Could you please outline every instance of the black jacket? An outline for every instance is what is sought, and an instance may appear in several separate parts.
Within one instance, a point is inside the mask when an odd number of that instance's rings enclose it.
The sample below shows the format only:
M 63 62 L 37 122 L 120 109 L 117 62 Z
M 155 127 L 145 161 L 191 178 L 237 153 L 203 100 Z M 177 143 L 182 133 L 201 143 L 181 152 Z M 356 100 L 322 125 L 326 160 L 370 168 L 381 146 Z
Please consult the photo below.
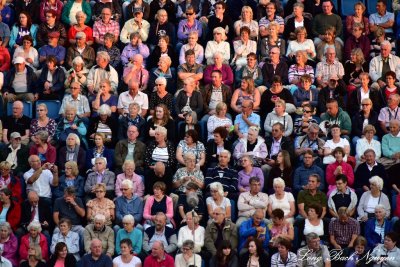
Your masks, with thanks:
M 344 99 L 344 98 L 347 93 L 346 88 L 346 84 L 342 81 L 344 80 L 340 80 L 339 79 L 338 84 L 334 90 L 333 94 L 333 98 L 337 100 L 338 102 L 339 107 L 340 107 L 344 110 L 346 110 Z M 322 113 L 326 112 L 326 105 L 327 101 L 331 98 L 330 95 L 330 91 L 331 89 L 327 86 L 320 90 L 318 97 L 318 113 Z
M 36 85 L 37 79 L 35 74 L 32 68 L 28 66 L 26 66 L 27 73 L 26 74 L 27 88 L 27 92 L 30 93 L 36 93 Z M 10 93 L 15 94 L 15 90 L 12 86 L 16 73 L 16 69 L 12 68 L 6 75 L 4 79 L 3 92 L 3 93 L 7 92 Z
M 77 265 L 77 263 L 75 257 L 70 253 L 68 253 L 65 260 L 64 266 L 72 267 L 76 267 Z M 49 260 L 47 264 L 48 267 L 54 267 L 56 263 L 57 259 L 57 256 L 53 255 L 52 256 Z
M 18 175 L 27 171 L 31 168 L 30 167 L 28 163 L 29 151 L 28 147 L 25 145 L 21 144 L 21 148 L 17 151 L 17 166 L 13 171 L 14 175 Z M 1 149 L 0 154 L 0 161 L 5 161 L 10 153 L 11 153 L 11 148 L 10 150 L 9 146 L 6 146 Z
M 352 125 L 353 135 L 356 136 L 360 137 L 364 134 L 362 134 L 363 128 L 364 116 L 362 111 L 357 112 L 352 118 Z M 378 113 L 377 113 L 373 110 L 371 110 L 370 115 L 368 119 L 368 124 L 374 125 L 376 128 L 378 124 Z
M 48 205 L 41 199 L 39 199 L 38 207 L 39 209 L 39 221 L 41 224 L 42 229 L 45 230 L 51 231 L 54 227 L 53 218 L 52 219 L 52 214 Z M 31 220 L 31 213 L 32 207 L 28 200 L 25 200 L 21 205 L 21 219 L 20 224 L 23 228 L 27 229 L 26 228 L 29 224 Z M 48 222 L 48 226 L 44 226 L 43 224 L 46 220 L 47 224 Z
M 281 150 L 286 150 L 290 154 L 290 158 L 293 166 L 294 162 L 294 146 L 292 140 L 288 137 L 284 137 L 283 135 L 281 142 Z M 273 136 L 272 138 L 271 136 L 266 138 L 265 143 L 267 147 L 268 152 L 268 156 L 266 157 L 270 158 L 271 148 L 273 141 Z M 275 156 L 271 157 L 275 160 L 276 160 L 276 157 Z
M 249 265 L 248 263 L 250 256 L 249 252 L 246 252 L 246 253 L 241 256 L 240 255 L 239 263 L 239 267 L 248 267 Z M 268 264 L 269 261 L 268 258 L 266 254 L 261 254 L 263 255 L 259 255 L 259 267 L 266 267 L 270 266 Z
M 356 114 L 360 111 L 361 99 L 361 88 L 358 88 L 352 92 L 349 99 L 348 104 L 348 108 L 347 110 L 350 116 L 354 116 Z M 369 94 L 369 98 L 371 99 L 373 105 L 372 107 L 375 111 L 379 112 L 379 110 L 376 110 L 375 107 L 379 107 L 381 102 L 380 99 L 379 92 L 374 90 L 370 90 Z

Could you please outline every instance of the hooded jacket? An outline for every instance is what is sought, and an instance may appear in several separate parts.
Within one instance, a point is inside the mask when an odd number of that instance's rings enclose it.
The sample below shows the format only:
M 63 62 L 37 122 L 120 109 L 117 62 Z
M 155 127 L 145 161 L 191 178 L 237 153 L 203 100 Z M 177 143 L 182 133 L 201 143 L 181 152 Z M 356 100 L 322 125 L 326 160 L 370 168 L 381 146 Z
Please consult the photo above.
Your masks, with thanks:
M 275 123 L 279 122 L 284 125 L 285 130 L 284 132 L 284 136 L 288 137 L 292 134 L 293 130 L 293 121 L 290 115 L 286 112 L 281 116 L 277 115 L 274 109 L 272 112 L 268 113 L 264 124 L 264 128 L 265 130 L 267 135 L 269 135 L 272 131 L 272 127 Z

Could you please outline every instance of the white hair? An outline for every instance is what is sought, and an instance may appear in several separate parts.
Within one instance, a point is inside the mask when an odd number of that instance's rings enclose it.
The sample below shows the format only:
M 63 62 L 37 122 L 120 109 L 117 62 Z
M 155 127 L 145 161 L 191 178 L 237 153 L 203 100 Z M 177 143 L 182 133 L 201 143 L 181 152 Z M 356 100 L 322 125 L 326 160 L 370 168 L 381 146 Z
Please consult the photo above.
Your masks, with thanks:
M 214 182 L 210 184 L 210 190 L 214 190 L 218 191 L 218 192 L 223 198 L 224 194 L 223 185 L 219 182 Z
M 133 224 L 135 223 L 135 219 L 134 218 L 131 214 L 128 214 L 124 216 L 122 220 L 124 222 L 129 223 L 133 223 Z
M 285 187 L 285 182 L 282 178 L 278 177 L 279 178 L 274 178 L 273 181 L 273 186 L 281 186 Z
M 383 189 L 383 185 L 384 183 L 382 178 L 378 176 L 374 176 L 370 178 L 369 181 L 370 184 L 374 183 L 379 189 L 380 190 L 381 190 Z

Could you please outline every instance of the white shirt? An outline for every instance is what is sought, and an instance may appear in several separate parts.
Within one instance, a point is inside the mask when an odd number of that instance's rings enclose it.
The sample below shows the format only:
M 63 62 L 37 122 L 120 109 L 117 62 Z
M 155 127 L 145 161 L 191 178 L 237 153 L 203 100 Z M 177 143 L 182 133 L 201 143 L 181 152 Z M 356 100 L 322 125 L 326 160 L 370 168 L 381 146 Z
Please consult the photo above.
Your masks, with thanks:
M 118 267 L 134 267 L 138 264 L 141 264 L 141 260 L 138 257 L 134 256 L 133 257 L 129 263 L 124 263 L 121 258 L 121 256 L 119 256 L 113 259 L 113 264 Z
M 204 245 L 205 231 L 204 227 L 200 226 L 198 226 L 196 230 L 194 232 L 194 237 L 195 247 L 194 251 L 197 253 L 201 251 L 201 249 Z M 181 248 L 185 240 L 193 240 L 193 236 L 192 232 L 187 225 L 179 229 L 178 238 L 177 244 L 178 248 Z
M 51 198 L 52 195 L 50 186 L 53 182 L 53 174 L 48 170 L 43 170 L 38 179 L 32 184 L 28 184 L 28 181 L 35 171 L 31 168 L 30 170 L 24 173 L 24 179 L 27 185 L 27 190 L 28 192 L 33 190 L 34 191 L 38 193 L 39 197 L 44 197 Z
M 134 102 L 139 104 L 140 105 L 142 109 L 148 109 L 148 95 L 140 91 L 138 91 L 138 93 L 134 98 L 129 94 L 129 90 L 125 92 L 121 93 L 118 100 L 118 109 L 124 109 L 124 113 L 129 113 L 129 105 Z

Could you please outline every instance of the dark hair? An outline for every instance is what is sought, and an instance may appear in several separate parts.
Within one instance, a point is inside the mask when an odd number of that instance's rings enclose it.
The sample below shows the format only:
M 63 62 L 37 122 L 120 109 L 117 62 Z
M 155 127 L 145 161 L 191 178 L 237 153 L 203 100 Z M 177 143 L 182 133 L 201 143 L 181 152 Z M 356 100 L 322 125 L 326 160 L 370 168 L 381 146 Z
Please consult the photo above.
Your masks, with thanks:
M 211 72 L 213 73 L 218 73 L 222 78 L 222 72 L 220 70 L 216 69 Z
M 309 150 L 306 150 L 303 155 L 304 156 L 305 155 L 309 155 L 314 156 L 314 155 L 313 151 Z
M 385 234 L 385 237 L 389 237 L 393 242 L 397 243 L 397 242 L 399 238 L 399 237 L 398 233 L 391 231 L 393 232 L 389 232 Z
M 55 66 L 56 64 L 57 66 L 58 61 L 56 57 L 53 55 L 48 55 L 46 59 L 46 63 L 53 62 Z
M 132 242 L 129 238 L 125 238 L 120 241 L 120 245 L 125 244 L 131 247 L 132 247 Z
M 275 208 L 277 209 L 272 210 L 272 216 L 275 217 L 279 219 L 283 219 L 284 217 L 284 211 L 281 209 L 279 208 Z
M 240 28 L 240 34 L 243 34 L 241 33 L 246 32 L 250 35 L 251 32 L 249 27 L 245 26 L 244 26 Z
M 226 6 L 227 7 L 225 2 L 223 1 L 219 1 L 215 3 L 214 6 L 215 8 L 217 5 L 221 5 L 222 6 L 224 10 L 226 10 Z
M 252 242 L 254 242 L 256 246 L 256 250 L 259 257 L 264 254 L 264 250 L 262 244 L 260 240 L 252 236 L 250 236 L 247 240 L 247 241 L 244 247 L 247 248 L 248 248 L 249 244 Z
M 76 194 L 76 190 L 74 186 L 69 186 L 64 189 L 64 193 L 65 193 L 69 195 L 74 195 Z
M 388 76 L 390 76 L 394 79 L 396 80 L 396 73 L 393 71 L 389 71 L 385 73 L 385 78 Z
M 31 35 L 26 35 L 22 37 L 22 42 L 26 41 L 30 41 L 32 46 L 33 46 L 33 39 Z
M 377 4 L 380 3 L 385 4 L 383 5 L 387 6 L 387 1 L 385 0 L 377 0 L 376 4 L 377 2 Z
M 154 189 L 152 190 L 156 189 L 160 189 L 164 194 L 166 190 L 166 184 L 164 182 L 158 181 L 156 182 L 155 182 L 152 188 Z
M 216 127 L 213 132 L 213 134 L 218 134 L 222 137 L 221 138 L 225 140 L 227 138 L 228 134 L 228 132 L 225 127 L 221 126 L 217 127 Z
M 337 100 L 333 98 L 329 98 L 326 103 L 327 104 L 335 103 L 338 104 L 338 101 Z
M 260 178 L 256 176 L 254 176 L 249 179 L 249 184 L 251 184 L 253 182 L 260 182 Z
M 61 218 L 59 222 L 59 225 L 63 223 L 65 223 L 71 228 L 72 227 L 72 223 L 70 219 L 63 217 L 65 218 Z
M 185 57 L 189 56 L 190 55 L 195 55 L 195 53 L 193 49 L 190 49 L 185 52 Z
M 231 255 L 232 257 L 233 251 L 232 246 L 229 240 L 222 240 L 220 244 L 217 249 L 216 256 L 217 261 L 218 265 L 224 265 L 225 263 L 229 263 L 230 261 Z M 227 249 L 225 248 L 229 248 L 231 249 L 231 253 L 227 256 L 226 255 L 226 259 L 224 262 L 224 258 L 223 249 Z
M 32 24 L 32 19 L 30 15 L 27 11 L 22 11 L 18 14 L 20 15 L 22 14 L 26 16 L 27 18 L 27 27 L 29 30 Z M 19 17 L 16 23 L 16 24 L 18 27 L 22 25 L 20 23 L 19 21 Z
M 317 203 L 312 203 L 308 205 L 307 212 L 307 214 L 310 209 L 314 209 L 318 216 L 319 219 L 322 215 L 323 210 L 321 205 Z
M 278 83 L 282 84 L 282 78 L 278 75 L 274 75 L 272 81 L 274 83 Z
M 336 153 L 340 152 L 344 158 L 345 154 L 344 149 L 341 147 L 337 147 L 332 151 L 332 155 L 335 156 L 336 154 Z
M 54 17 L 57 18 L 57 12 L 55 10 L 51 9 L 49 10 L 47 10 L 46 9 L 45 14 L 51 14 L 53 18 Z
M 66 243 L 62 242 L 58 242 L 55 247 L 55 251 L 54 254 L 57 258 L 59 257 L 59 253 L 65 248 L 67 248 L 67 252 L 68 251 L 68 247 L 67 247 Z
M 315 173 L 311 174 L 310 173 L 309 177 L 313 177 L 316 178 L 317 182 L 321 182 L 321 178 L 319 174 Z
M 255 59 L 257 59 L 257 55 L 253 52 L 252 52 L 248 54 L 247 57 L 247 58 L 251 57 Z
M 192 129 L 188 129 L 190 130 L 186 131 L 185 135 L 189 136 L 193 139 L 193 143 L 197 143 L 199 139 L 199 136 L 196 130 Z
M 345 183 L 349 182 L 348 181 L 348 180 L 347 176 L 343 174 L 340 174 L 336 176 L 335 181 L 337 181 L 341 180 Z
M 291 241 L 286 238 L 278 237 L 277 241 L 278 245 L 280 245 L 286 247 L 287 250 L 290 250 L 292 248 L 292 244 Z

